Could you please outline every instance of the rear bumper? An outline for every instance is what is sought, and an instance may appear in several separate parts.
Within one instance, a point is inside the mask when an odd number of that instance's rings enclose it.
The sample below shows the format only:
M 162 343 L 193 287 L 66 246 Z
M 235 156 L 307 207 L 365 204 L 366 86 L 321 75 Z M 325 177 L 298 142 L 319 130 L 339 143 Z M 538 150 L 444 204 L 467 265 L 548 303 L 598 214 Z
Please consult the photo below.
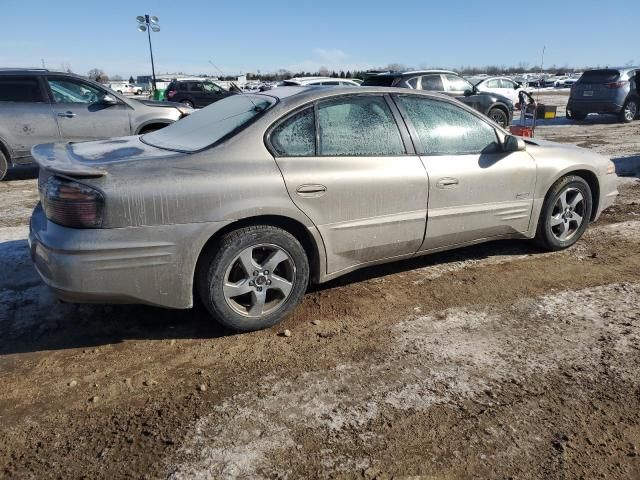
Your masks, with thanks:
M 600 101 L 577 99 L 569 99 L 567 106 L 568 109 L 578 112 L 587 113 L 611 113 L 618 114 L 622 109 L 624 104 L 613 101 Z
M 206 241 L 218 230 L 229 222 L 224 222 L 86 230 L 65 228 L 47 220 L 39 204 L 31 216 L 29 242 L 31 257 L 36 269 L 43 280 L 62 300 L 81 303 L 141 303 L 172 308 L 190 308 L 193 304 L 193 280 L 197 259 Z

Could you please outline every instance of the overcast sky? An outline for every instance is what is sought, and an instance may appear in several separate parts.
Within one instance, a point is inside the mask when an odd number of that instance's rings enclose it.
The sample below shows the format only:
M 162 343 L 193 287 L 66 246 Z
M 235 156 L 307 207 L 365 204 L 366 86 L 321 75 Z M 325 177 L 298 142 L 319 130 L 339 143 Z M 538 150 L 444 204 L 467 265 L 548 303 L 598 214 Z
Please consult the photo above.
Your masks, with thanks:
M 141 1 L 49 0 L 0 0 L 0 67 L 46 66 L 53 69 L 70 67 L 74 72 L 84 74 L 91 68 L 100 68 L 110 75 L 134 76 L 151 73 L 146 35 L 137 31 L 135 16 L 147 13 L 160 17 L 161 32 L 152 35 L 157 73 L 173 72 L 222 74 L 208 62 L 215 63 L 224 74 L 282 69 L 314 71 L 323 66 L 335 70 L 363 69 L 395 63 L 416 67 L 436 66 L 449 67 L 499 65 L 539 65 L 542 46 L 546 45 L 545 65 L 591 66 L 624 65 L 630 62 L 640 63 L 640 2 L 636 0 L 604 1 L 582 0 L 491 1 L 360 1 L 356 0 L 286 1 L 145 0 Z

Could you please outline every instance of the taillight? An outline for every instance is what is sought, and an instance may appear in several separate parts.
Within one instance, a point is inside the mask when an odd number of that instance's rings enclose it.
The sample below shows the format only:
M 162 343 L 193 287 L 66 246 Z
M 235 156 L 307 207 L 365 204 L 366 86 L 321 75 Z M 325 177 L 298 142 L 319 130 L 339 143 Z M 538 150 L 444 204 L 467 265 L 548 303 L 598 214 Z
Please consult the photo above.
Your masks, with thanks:
M 168 90 L 166 93 L 167 98 L 172 98 L 178 92 L 175 90 Z
M 624 80 L 626 81 L 621 81 L 609 83 L 605 85 L 607 88 L 611 89 L 615 89 L 624 87 L 628 82 L 628 81 Z
M 78 182 L 58 177 L 52 176 L 47 183 L 43 198 L 43 207 L 47 218 L 53 222 L 66 227 L 77 228 L 100 228 L 102 224 L 102 213 L 104 205 L 104 198 L 101 192 L 93 188 Z

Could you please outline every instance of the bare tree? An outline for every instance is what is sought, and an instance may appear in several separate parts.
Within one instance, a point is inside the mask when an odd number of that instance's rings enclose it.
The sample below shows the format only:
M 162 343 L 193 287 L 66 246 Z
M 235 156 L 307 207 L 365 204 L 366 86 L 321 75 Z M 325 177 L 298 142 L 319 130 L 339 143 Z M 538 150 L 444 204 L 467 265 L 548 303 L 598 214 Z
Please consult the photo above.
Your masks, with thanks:
M 103 70 L 96 68 L 90 70 L 87 74 L 88 78 L 101 83 L 106 83 L 109 81 L 109 77 L 107 76 Z

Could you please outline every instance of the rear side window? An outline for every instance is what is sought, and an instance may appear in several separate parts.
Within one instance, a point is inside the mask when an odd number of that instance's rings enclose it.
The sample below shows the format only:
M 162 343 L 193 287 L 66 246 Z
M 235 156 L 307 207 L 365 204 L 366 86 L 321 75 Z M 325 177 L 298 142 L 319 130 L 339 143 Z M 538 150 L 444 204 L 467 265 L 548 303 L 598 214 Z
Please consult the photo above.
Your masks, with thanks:
M 445 102 L 424 98 L 405 96 L 400 96 L 399 101 L 404 107 L 417 132 L 419 143 L 420 154 L 427 155 L 453 155 L 487 153 L 493 153 L 498 151 L 498 146 L 496 132 L 492 127 L 474 115 L 455 105 Z
M 7 77 L 0 77 L 0 102 L 23 102 L 30 103 L 43 102 L 42 94 L 37 78 L 31 77 L 5 76 Z
M 578 82 L 581 83 L 608 83 L 617 81 L 620 77 L 620 73 L 618 70 L 610 69 L 602 69 L 598 70 L 593 70 L 585 72 L 580 78 Z
M 271 134 L 270 139 L 272 145 L 279 156 L 315 156 L 315 123 L 313 106 L 302 111 L 295 114 L 276 127 Z
M 421 81 L 421 89 L 429 91 L 437 91 L 441 92 L 444 91 L 444 88 L 441 76 L 438 74 L 434 74 L 430 75 L 426 75 L 422 76 Z
M 404 146 L 398 128 L 391 112 L 384 98 L 376 96 L 360 96 L 343 98 L 319 104 L 318 108 L 319 146 L 319 154 L 326 156 L 368 156 L 401 155 L 405 153 Z

